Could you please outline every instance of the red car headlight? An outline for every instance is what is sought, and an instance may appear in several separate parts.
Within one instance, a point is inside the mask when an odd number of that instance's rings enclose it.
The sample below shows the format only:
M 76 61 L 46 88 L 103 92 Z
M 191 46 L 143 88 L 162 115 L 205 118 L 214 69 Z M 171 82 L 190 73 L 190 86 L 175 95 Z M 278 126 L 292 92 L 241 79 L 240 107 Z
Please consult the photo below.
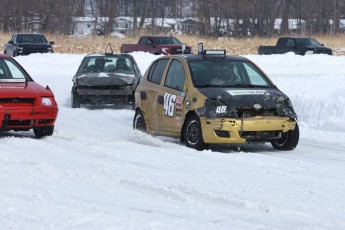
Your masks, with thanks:
M 53 102 L 51 98 L 47 97 L 43 97 L 42 99 L 41 97 L 41 102 L 43 106 L 52 106 L 53 104 Z

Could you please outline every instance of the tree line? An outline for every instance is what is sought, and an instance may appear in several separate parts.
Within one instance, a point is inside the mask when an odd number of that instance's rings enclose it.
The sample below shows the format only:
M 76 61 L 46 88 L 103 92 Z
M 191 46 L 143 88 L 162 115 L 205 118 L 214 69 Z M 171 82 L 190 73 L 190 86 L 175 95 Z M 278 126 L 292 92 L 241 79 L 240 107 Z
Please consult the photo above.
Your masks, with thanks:
M 32 30 L 39 25 L 38 32 L 48 32 L 54 34 L 70 35 L 73 27 L 73 17 L 81 17 L 90 16 L 95 18 L 102 17 L 114 18 L 121 16 L 134 17 L 134 25 L 138 25 L 133 30 L 134 35 L 142 32 L 144 25 L 144 20 L 138 19 L 153 18 L 196 18 L 199 24 L 198 32 L 202 35 L 209 36 L 230 35 L 235 37 L 248 36 L 272 36 L 277 33 L 286 34 L 292 33 L 301 34 L 317 34 L 321 35 L 342 33 L 345 27 L 341 23 L 345 16 L 345 0 L 228 0 L 1 0 L 2 6 L 0 13 L 0 22 L 1 30 L 5 32 L 18 32 Z M 104 29 L 104 35 L 110 34 L 113 27 L 113 20 L 109 20 Z M 275 26 L 276 19 L 281 20 L 279 31 Z M 293 19 L 294 27 L 290 26 Z

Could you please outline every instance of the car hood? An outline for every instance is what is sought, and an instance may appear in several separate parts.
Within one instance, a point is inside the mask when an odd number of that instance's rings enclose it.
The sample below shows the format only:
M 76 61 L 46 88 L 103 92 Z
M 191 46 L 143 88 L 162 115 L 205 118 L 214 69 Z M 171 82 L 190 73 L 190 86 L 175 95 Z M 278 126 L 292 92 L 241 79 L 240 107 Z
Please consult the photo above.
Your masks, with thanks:
M 311 50 L 327 51 L 331 51 L 333 50 L 329 48 L 324 46 L 314 46 L 311 45 L 307 46 L 301 46 L 302 49 Z
M 45 43 L 18 43 L 19 46 L 30 47 L 35 47 L 40 46 L 38 47 L 43 47 L 47 48 L 52 47 L 52 45 Z
M 313 48 L 324 49 L 328 49 L 326 50 L 330 49 L 330 48 L 323 46 L 319 46 L 309 45 L 305 45 L 307 46 L 302 46 L 300 47 L 307 48 Z
M 119 85 L 129 85 L 136 84 L 137 80 L 137 78 L 134 74 L 116 73 L 106 73 L 103 72 L 99 73 L 86 73 L 79 75 L 76 76 L 77 81 L 77 85 L 84 86 L 100 86 Z
M 177 48 L 181 48 L 182 46 L 182 44 L 160 44 L 160 46 L 167 46 Z M 186 48 L 191 48 L 191 46 L 187 45 L 186 44 Z
M 198 90 L 205 95 L 208 99 L 205 103 L 205 113 L 212 117 L 212 114 L 217 107 L 226 105 L 227 109 L 223 111 L 225 116 L 239 116 L 239 111 L 250 110 L 268 110 L 275 111 L 275 115 L 286 116 L 291 118 L 295 118 L 297 117 L 289 100 L 287 96 L 276 88 L 235 88 L 237 89 L 229 88 L 199 88 Z
M 12 98 L 16 97 L 23 98 L 27 98 L 48 97 L 52 97 L 54 96 L 50 89 L 45 88 L 35 82 L 31 81 L 30 81 L 26 83 L 2 83 L 0 84 L 1 98 Z

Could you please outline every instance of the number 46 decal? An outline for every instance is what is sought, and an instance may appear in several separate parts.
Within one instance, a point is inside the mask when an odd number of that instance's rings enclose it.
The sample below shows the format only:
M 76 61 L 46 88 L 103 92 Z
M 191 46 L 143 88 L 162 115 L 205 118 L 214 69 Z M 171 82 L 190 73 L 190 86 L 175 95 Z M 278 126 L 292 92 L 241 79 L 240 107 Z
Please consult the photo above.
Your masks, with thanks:
M 173 95 L 169 93 L 165 93 L 164 98 L 164 114 L 170 117 L 173 117 L 174 115 L 174 111 L 176 99 L 176 95 Z

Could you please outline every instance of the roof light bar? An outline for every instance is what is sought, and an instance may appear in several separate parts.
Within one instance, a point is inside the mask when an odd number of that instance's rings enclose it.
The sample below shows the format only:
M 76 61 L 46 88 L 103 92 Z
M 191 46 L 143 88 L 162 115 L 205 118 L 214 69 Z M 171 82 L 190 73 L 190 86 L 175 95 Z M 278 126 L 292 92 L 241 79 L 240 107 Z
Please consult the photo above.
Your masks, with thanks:
M 204 50 L 204 55 L 222 55 L 222 56 L 226 55 L 226 50 Z

